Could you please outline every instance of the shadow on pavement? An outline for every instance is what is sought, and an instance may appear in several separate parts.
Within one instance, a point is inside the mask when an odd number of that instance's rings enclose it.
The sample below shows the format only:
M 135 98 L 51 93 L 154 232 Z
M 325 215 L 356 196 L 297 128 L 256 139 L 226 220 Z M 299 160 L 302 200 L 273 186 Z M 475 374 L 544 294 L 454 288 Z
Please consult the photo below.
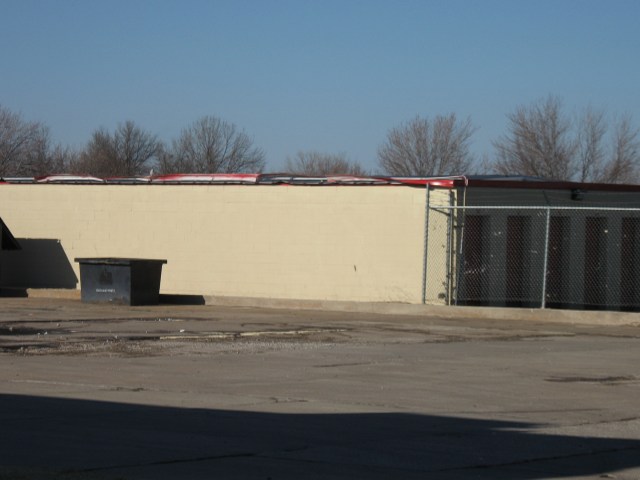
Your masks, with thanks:
M 36 478 L 35 472 L 56 472 L 51 478 L 115 478 L 119 479 L 162 478 L 259 478 L 263 479 L 324 478 L 492 478 L 528 479 L 549 478 L 551 472 L 564 478 L 600 474 L 640 466 L 640 441 L 624 439 L 562 436 L 531 433 L 536 425 L 454 417 L 390 413 L 329 414 L 285 414 L 163 407 L 118 403 L 0 394 L 0 478 Z

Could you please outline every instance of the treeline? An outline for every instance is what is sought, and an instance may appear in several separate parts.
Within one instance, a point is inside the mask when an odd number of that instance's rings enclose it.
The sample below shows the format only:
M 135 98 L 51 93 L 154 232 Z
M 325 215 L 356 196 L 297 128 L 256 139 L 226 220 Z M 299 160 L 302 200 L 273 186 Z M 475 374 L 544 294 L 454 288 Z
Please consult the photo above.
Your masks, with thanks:
M 103 177 L 148 175 L 153 168 L 159 173 L 250 172 L 261 172 L 265 165 L 264 154 L 262 150 L 254 146 L 250 137 L 233 125 L 214 117 L 204 117 L 183 130 L 179 136 L 168 145 L 159 140 L 157 136 L 141 128 L 132 121 L 123 122 L 112 132 L 102 128 L 95 130 L 84 148 L 79 151 L 53 144 L 47 127 L 38 122 L 24 121 L 21 116 L 0 106 L 0 177 L 39 176 L 54 173 L 88 174 Z
M 469 118 L 460 119 L 453 113 L 428 117 L 418 116 L 390 129 L 377 151 L 377 170 L 369 171 L 345 155 L 302 150 L 284 161 L 284 167 L 288 173 L 303 175 L 359 175 L 436 176 L 470 174 L 526 175 L 555 180 L 612 183 L 640 183 L 640 132 L 629 115 L 609 117 L 604 111 L 589 107 L 578 114 L 569 115 L 558 97 L 549 96 L 527 105 L 521 105 L 508 115 L 505 134 L 493 141 L 493 157 L 475 158 L 470 149 L 477 128 Z M 53 143 L 48 127 L 39 122 L 28 121 L 0 105 L 0 176 L 6 177 L 47 175 L 53 173 L 87 174 L 105 177 L 176 173 L 259 173 L 265 169 L 265 154 L 243 130 L 214 116 L 203 117 L 182 130 L 178 137 L 166 144 L 130 120 L 118 125 L 113 132 L 101 128 L 94 131 L 86 145 L 79 151 Z

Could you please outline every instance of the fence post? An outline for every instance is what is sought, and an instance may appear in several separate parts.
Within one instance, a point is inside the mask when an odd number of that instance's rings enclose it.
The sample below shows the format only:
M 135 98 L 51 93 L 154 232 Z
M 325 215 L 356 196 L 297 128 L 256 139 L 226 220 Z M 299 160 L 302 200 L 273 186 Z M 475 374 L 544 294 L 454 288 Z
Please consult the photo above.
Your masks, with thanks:
M 549 239 L 550 229 L 550 212 L 551 210 L 548 206 L 546 209 L 546 220 L 544 245 L 542 281 L 541 307 L 543 310 L 546 306 L 546 291 L 548 260 Z
M 425 229 L 424 234 L 423 257 L 423 264 L 422 287 L 422 304 L 426 304 L 427 275 L 428 257 L 428 244 L 430 212 L 430 186 L 427 182 L 426 187 L 425 214 Z
M 452 269 L 452 257 L 455 253 L 455 249 L 453 245 L 453 222 L 455 209 L 453 208 L 455 203 L 455 198 L 453 197 L 453 193 L 450 193 L 447 223 L 447 239 L 446 246 L 447 244 L 446 261 L 446 297 L 447 305 L 451 305 L 452 293 L 452 284 L 454 280 Z

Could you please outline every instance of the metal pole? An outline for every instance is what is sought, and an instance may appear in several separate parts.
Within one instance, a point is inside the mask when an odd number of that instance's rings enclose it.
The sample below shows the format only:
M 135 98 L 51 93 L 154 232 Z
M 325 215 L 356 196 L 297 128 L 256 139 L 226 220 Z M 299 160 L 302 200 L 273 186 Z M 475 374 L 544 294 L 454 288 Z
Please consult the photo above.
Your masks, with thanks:
M 427 182 L 426 189 L 425 212 L 425 229 L 424 234 L 423 257 L 423 264 L 422 287 L 422 304 L 426 304 L 426 295 L 428 252 L 428 234 L 430 215 L 430 186 Z
M 542 290 L 541 307 L 543 310 L 546 306 L 546 285 L 548 262 L 549 237 L 550 231 L 550 213 L 551 209 L 547 207 L 546 212 L 545 244 L 544 249 L 543 263 L 542 282 Z
M 447 223 L 447 240 L 446 263 L 446 287 L 445 285 L 447 298 L 446 297 L 447 305 L 451 305 L 452 292 L 451 285 L 452 287 L 453 275 L 451 270 L 452 266 L 452 252 L 455 252 L 455 249 L 452 244 L 453 242 L 452 232 L 453 228 L 453 217 L 454 213 L 453 210 L 449 210 L 448 214 Z M 454 199 L 450 198 L 450 206 L 453 206 L 453 200 Z
M 458 222 L 459 236 L 458 242 L 459 246 L 455 253 L 456 269 L 455 280 L 455 292 L 454 305 L 458 305 L 458 300 L 462 290 L 463 276 L 463 265 L 465 260 L 464 253 L 464 243 L 466 240 L 465 228 L 466 220 L 466 207 L 462 212 L 462 214 L 455 213 Z M 454 211 L 451 211 L 451 215 L 454 216 Z M 459 219 L 461 215 L 462 220 Z

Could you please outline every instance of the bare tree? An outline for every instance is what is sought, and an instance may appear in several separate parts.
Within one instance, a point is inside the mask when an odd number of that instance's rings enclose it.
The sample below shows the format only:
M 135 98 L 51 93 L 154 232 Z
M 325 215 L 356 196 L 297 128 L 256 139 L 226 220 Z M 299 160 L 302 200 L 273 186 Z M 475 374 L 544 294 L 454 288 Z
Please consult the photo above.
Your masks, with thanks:
M 161 158 L 160 169 L 163 173 L 233 173 L 260 172 L 264 167 L 265 163 L 263 150 L 253 146 L 253 142 L 244 131 L 239 131 L 236 126 L 213 116 L 207 116 L 200 119 L 182 131 L 180 137 L 172 142 L 172 147 L 170 151 L 165 151 Z
M 149 162 L 156 158 L 160 147 L 160 143 L 155 135 L 152 135 L 140 129 L 131 121 L 127 121 L 116 130 L 114 134 L 114 142 L 117 155 L 122 168 L 122 174 L 130 176 L 149 172 Z
M 161 149 L 161 145 L 156 136 L 149 133 L 136 126 L 133 121 L 127 121 L 123 124 L 120 124 L 112 135 L 105 129 L 99 129 L 93 132 L 92 137 L 77 161 L 72 164 L 72 173 L 89 173 L 93 175 L 104 177 L 115 176 L 133 176 L 147 173 L 151 166 L 151 162 L 156 159 Z
M 25 122 L 20 115 L 12 112 L 0 105 L 0 176 L 28 175 L 39 174 L 46 162 L 49 146 L 49 129 L 38 122 Z
M 610 159 L 605 166 L 600 177 L 594 180 L 609 183 L 636 183 L 640 178 L 640 131 L 632 126 L 631 116 L 625 116 L 614 125 L 613 138 L 611 148 L 611 155 Z
M 530 106 L 519 106 L 514 113 L 508 115 L 510 126 L 509 134 L 493 143 L 496 150 L 496 161 L 493 167 L 498 173 L 508 175 L 529 175 L 559 180 L 567 178 L 575 169 L 575 159 L 577 148 L 577 144 L 571 134 L 571 121 L 562 114 L 562 102 L 557 97 L 549 96 L 545 100 L 537 102 Z
M 77 151 L 69 147 L 64 147 L 61 145 L 56 145 L 49 153 L 47 163 L 48 166 L 46 170 L 37 175 L 41 175 L 68 172 L 72 165 L 77 163 L 80 157 L 80 153 Z
M 19 167 L 18 174 L 26 176 L 39 176 L 57 172 L 58 165 L 54 165 L 53 161 L 49 130 L 47 127 L 39 125 L 33 131 L 33 135 L 23 152 Z
M 604 116 L 604 112 L 588 108 L 583 115 L 577 126 L 576 152 L 577 158 L 577 162 L 575 175 L 577 180 L 584 182 L 600 178 L 603 174 L 603 170 L 605 161 L 605 153 L 603 149 L 603 140 L 606 134 L 607 128 Z
M 497 173 L 508 175 L 530 175 L 554 180 L 611 183 L 637 182 L 640 171 L 639 130 L 633 127 L 630 116 L 624 117 L 611 128 L 603 111 L 589 108 L 581 115 L 573 119 L 564 113 L 561 100 L 553 95 L 527 106 L 520 106 L 509 117 L 509 133 L 494 142 L 497 158 L 490 167 Z
M 286 158 L 285 170 L 289 173 L 299 175 L 317 176 L 338 175 L 364 176 L 368 175 L 362 166 L 357 162 L 348 160 L 344 154 L 329 154 L 312 151 L 300 151 L 292 158 Z
M 472 158 L 469 152 L 469 142 L 476 129 L 472 124 L 470 119 L 459 121 L 454 113 L 445 116 L 439 115 L 432 120 L 418 116 L 410 121 L 390 130 L 387 137 L 387 141 L 379 147 L 378 152 L 379 165 L 385 174 L 403 176 L 433 176 L 459 174 L 466 173 L 472 162 Z
M 76 174 L 90 174 L 98 176 L 115 176 L 120 175 L 119 168 L 112 142 L 111 136 L 106 129 L 101 128 L 93 132 L 91 138 L 83 151 L 69 165 L 69 172 Z

